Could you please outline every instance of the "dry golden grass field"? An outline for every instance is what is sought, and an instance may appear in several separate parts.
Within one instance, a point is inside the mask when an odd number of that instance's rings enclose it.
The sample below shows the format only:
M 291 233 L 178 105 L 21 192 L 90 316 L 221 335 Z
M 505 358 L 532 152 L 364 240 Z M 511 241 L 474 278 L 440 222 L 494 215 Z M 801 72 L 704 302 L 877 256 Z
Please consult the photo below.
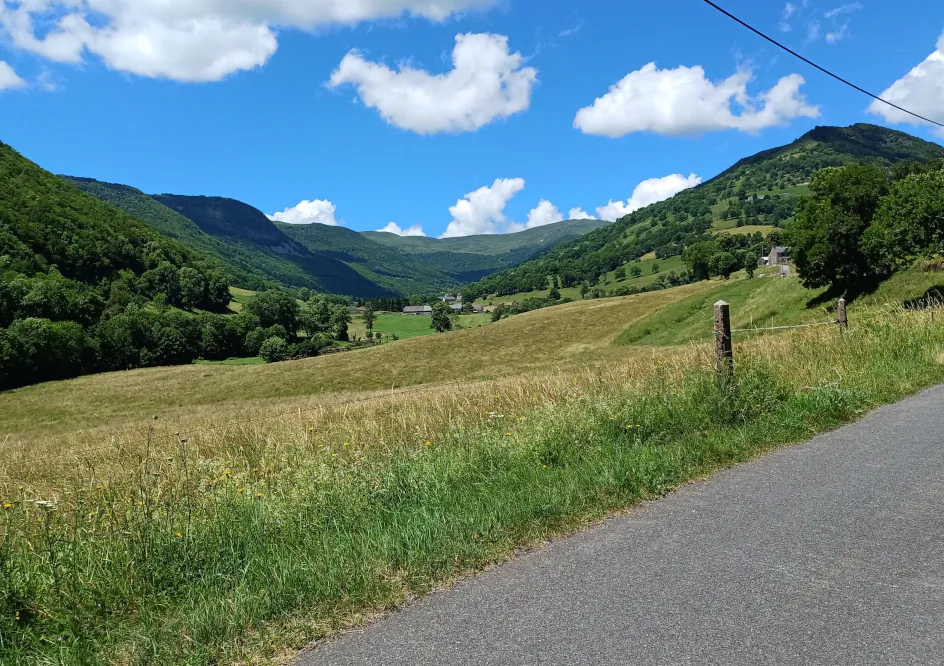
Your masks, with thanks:
M 381 609 L 390 608 L 453 577 L 507 558 L 516 548 L 559 534 L 723 465 L 735 463 L 778 443 L 796 441 L 943 378 L 944 334 L 930 311 L 903 309 L 902 300 L 921 296 L 941 281 L 940 274 L 915 272 L 894 279 L 850 310 L 853 326 L 844 336 L 835 325 L 738 338 L 735 381 L 719 382 L 712 369 L 710 304 L 721 295 L 731 301 L 737 322 L 792 323 L 829 315 L 795 280 L 716 281 L 630 297 L 576 302 L 508 318 L 496 324 L 301 361 L 262 366 L 186 366 L 92 376 L 0 394 L 0 563 L 0 635 L 0 662 L 7 663 L 205 664 L 269 662 Z

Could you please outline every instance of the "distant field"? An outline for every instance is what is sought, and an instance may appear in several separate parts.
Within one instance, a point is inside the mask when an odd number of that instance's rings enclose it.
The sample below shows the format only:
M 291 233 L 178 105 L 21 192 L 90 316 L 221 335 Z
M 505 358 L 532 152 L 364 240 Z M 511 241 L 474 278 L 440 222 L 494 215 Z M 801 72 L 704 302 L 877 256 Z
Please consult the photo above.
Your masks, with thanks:
M 0 394 L 0 459 L 4 438 L 43 438 L 72 430 L 102 427 L 145 427 L 152 415 L 160 413 L 162 422 L 179 424 L 208 419 L 239 419 L 274 408 L 309 403 L 323 393 L 346 394 L 428 384 L 481 380 L 561 366 L 604 363 L 610 358 L 635 353 L 614 344 L 625 327 L 674 301 L 719 286 L 717 282 L 707 282 L 625 298 L 581 301 L 527 313 L 485 326 L 388 343 L 376 347 L 297 361 L 267 365 L 200 365 L 154 368 L 87 376 L 63 382 L 43 384 Z
M 778 229 L 778 227 L 767 225 L 746 225 L 741 227 L 729 226 L 723 228 L 719 226 L 714 228 L 721 234 L 733 235 L 746 234 L 753 234 L 759 232 L 765 235 L 773 231 Z
M 377 347 L 273 365 L 198 365 L 144 369 L 82 377 L 72 380 L 38 385 L 0 394 L 0 459 L 4 443 L 47 438 L 75 430 L 144 427 L 153 414 L 160 414 L 162 425 L 191 423 L 208 419 L 234 419 L 335 396 L 412 386 L 485 380 L 554 368 L 599 365 L 630 358 L 639 353 L 638 346 L 661 346 L 711 339 L 711 305 L 721 297 L 731 302 L 734 327 L 781 325 L 830 319 L 822 306 L 807 307 L 818 292 L 806 291 L 795 278 L 758 277 L 753 280 L 710 281 L 630 297 L 580 301 L 523 314 L 486 326 L 392 342 Z M 862 306 L 889 301 L 900 304 L 944 282 L 942 273 L 908 272 L 894 277 L 874 295 L 862 299 Z M 392 316 L 398 326 L 429 326 L 428 319 Z
M 431 327 L 431 317 L 427 316 L 412 317 L 394 313 L 377 314 L 374 331 L 389 335 L 395 335 L 401 340 L 432 335 L 436 332 Z M 490 314 L 478 315 L 460 315 L 454 322 L 463 328 L 473 328 L 490 323 Z M 353 316 L 349 331 L 350 336 L 365 337 L 366 329 L 362 315 Z
M 256 292 L 234 287 L 230 287 L 230 291 L 232 300 L 229 308 L 235 312 L 240 312 L 245 304 Z

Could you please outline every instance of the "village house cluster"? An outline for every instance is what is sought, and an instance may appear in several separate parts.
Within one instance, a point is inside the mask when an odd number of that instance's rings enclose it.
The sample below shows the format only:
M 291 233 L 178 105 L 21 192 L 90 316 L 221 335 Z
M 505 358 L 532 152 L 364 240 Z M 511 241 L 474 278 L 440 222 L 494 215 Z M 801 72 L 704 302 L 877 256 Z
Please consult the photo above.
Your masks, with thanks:
M 405 306 L 402 313 L 405 316 L 432 316 L 433 312 L 433 307 L 429 305 L 423 305 L 419 306 Z M 442 297 L 441 302 L 447 304 L 452 311 L 461 314 L 463 311 L 463 307 L 461 294 L 455 296 L 451 295 L 446 295 Z M 472 312 L 477 314 L 484 313 L 484 306 L 476 304 L 472 304 Z

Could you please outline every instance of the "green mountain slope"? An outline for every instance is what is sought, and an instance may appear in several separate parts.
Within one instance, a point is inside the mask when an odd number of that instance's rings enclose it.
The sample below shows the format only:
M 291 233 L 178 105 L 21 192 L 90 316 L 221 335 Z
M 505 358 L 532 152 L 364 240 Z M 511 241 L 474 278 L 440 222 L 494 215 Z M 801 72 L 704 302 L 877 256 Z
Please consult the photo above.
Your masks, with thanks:
M 227 272 L 235 286 L 256 290 L 282 285 L 356 296 L 412 295 L 452 289 L 529 260 L 606 223 L 593 220 L 568 221 L 515 234 L 448 239 L 406 238 L 379 232 L 358 233 L 345 228 L 320 225 L 290 225 L 271 222 L 261 211 L 240 202 L 224 198 L 168 195 L 148 195 L 133 187 L 85 178 L 62 176 L 66 182 L 148 223 L 153 229 L 210 257 Z
M 375 283 L 337 259 L 313 251 L 289 237 L 260 211 L 246 204 L 228 198 L 172 195 L 163 194 L 151 197 L 157 202 L 194 222 L 202 232 L 214 237 L 230 248 L 230 256 L 244 256 L 256 272 L 288 286 L 305 287 L 324 292 L 365 297 L 384 297 L 393 295 L 392 291 Z
M 858 124 L 848 127 L 817 127 L 791 144 L 766 151 L 744 159 L 706 183 L 629 215 L 612 224 L 560 245 L 543 257 L 488 277 L 469 287 L 472 293 L 505 295 L 545 289 L 550 275 L 558 276 L 562 287 L 576 286 L 585 280 L 592 283 L 608 272 L 651 252 L 660 257 L 678 256 L 690 244 L 711 238 L 712 233 L 724 229 L 767 229 L 788 224 L 812 174 L 821 168 L 864 162 L 887 166 L 904 161 L 923 161 L 944 156 L 944 147 L 898 131 L 867 124 Z
M 431 293 L 453 289 L 459 285 L 458 281 L 445 273 L 432 267 L 416 258 L 369 239 L 366 235 L 345 228 L 316 224 L 295 225 L 276 222 L 277 227 L 287 235 L 313 252 L 341 261 L 378 285 L 401 294 Z
M 150 246 L 167 254 L 179 264 L 198 258 L 181 245 L 164 237 L 133 217 L 80 191 L 21 156 L 9 146 L 0 142 L 0 270 L 22 272 L 28 274 L 56 270 L 67 278 L 89 283 L 109 279 L 124 268 L 139 273 L 148 267 L 146 255 Z
M 362 235 L 372 240 L 413 256 L 418 260 L 462 282 L 474 281 L 497 271 L 517 265 L 544 254 L 564 242 L 578 238 L 609 223 L 598 220 L 570 220 L 512 234 L 486 235 L 441 239 L 422 237 L 401 237 L 393 234 L 380 232 L 367 232 Z
M 224 312 L 230 301 L 227 279 L 215 261 L 164 236 L 132 216 L 77 189 L 0 143 L 0 390 L 97 371 L 188 362 L 204 352 L 202 331 L 226 329 L 225 317 L 208 311 Z
M 164 205 L 137 189 L 126 185 L 101 182 L 93 179 L 64 176 L 59 177 L 91 196 L 108 203 L 147 223 L 155 230 L 168 237 L 174 239 L 215 259 L 229 275 L 234 286 L 252 290 L 261 290 L 277 286 L 278 282 L 271 276 L 276 270 L 266 270 L 265 257 L 260 261 L 258 254 L 232 243 L 227 243 L 204 232 L 196 223 Z

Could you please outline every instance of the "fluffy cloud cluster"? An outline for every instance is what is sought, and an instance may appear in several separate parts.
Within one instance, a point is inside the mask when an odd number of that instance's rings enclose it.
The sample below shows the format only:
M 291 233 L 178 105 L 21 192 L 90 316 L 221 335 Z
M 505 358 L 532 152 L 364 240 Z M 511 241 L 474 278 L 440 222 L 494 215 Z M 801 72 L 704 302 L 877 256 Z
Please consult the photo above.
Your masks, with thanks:
M 507 203 L 525 188 L 525 182 L 522 178 L 496 180 L 491 186 L 486 186 L 468 194 L 449 209 L 453 217 L 442 238 L 489 234 L 512 233 L 548 225 L 571 219 L 599 219 L 613 221 L 652 204 L 666 200 L 684 190 L 699 185 L 703 180 L 693 173 L 687 177 L 680 174 L 673 174 L 665 177 L 648 179 L 639 184 L 628 201 L 609 201 L 607 205 L 597 208 L 597 218 L 579 207 L 571 208 L 566 218 L 551 201 L 543 199 L 529 213 L 525 223 L 518 223 L 508 218 L 504 213 Z
M 444 238 L 501 233 L 505 233 L 518 229 L 510 228 L 512 224 L 503 213 L 507 203 L 525 187 L 525 180 L 521 178 L 498 179 L 490 186 L 484 186 L 468 194 L 448 210 L 453 218 L 442 236 Z
M 819 109 L 808 105 L 799 91 L 805 79 L 796 74 L 784 77 L 772 88 L 754 98 L 748 95 L 747 86 L 752 77 L 750 72 L 742 71 L 716 84 L 706 78 L 704 69 L 700 66 L 661 70 L 653 62 L 625 77 L 589 107 L 581 109 L 575 118 L 574 126 L 587 134 L 620 137 L 631 133 L 647 131 L 668 135 L 693 134 L 710 131 L 734 129 L 748 133 L 755 133 L 762 129 L 785 124 L 797 117 L 819 117 Z M 738 114 L 732 108 L 732 101 L 742 108 Z
M 221 79 L 234 72 L 252 69 L 266 63 L 278 47 L 277 27 L 309 29 L 332 24 L 353 24 L 361 21 L 410 15 L 441 21 L 460 11 L 491 5 L 495 0 L 22 0 L 0 3 L 0 28 L 12 45 L 58 62 L 80 63 L 87 52 L 100 56 L 110 68 L 149 77 L 161 77 L 185 81 L 208 81 Z
M 575 207 L 571 209 L 568 214 L 568 219 L 576 220 L 587 219 L 598 219 L 586 211 L 580 208 Z
M 610 201 L 607 205 L 597 208 L 597 213 L 600 219 L 613 221 L 653 204 L 666 200 L 685 190 L 699 185 L 703 180 L 695 174 L 690 174 L 687 178 L 680 174 L 673 174 L 665 177 L 648 179 L 639 184 L 628 201 Z
M 524 228 L 529 229 L 548 225 L 563 221 L 564 217 L 557 207 L 548 200 L 541 200 L 536 208 L 530 211 Z
M 887 100 L 933 120 L 944 123 L 944 33 L 938 42 L 936 50 L 906 75 L 897 81 L 880 96 Z M 926 124 L 923 121 L 881 102 L 875 101 L 869 107 L 869 112 L 881 116 L 890 123 Z M 936 134 L 944 139 L 944 128 L 936 128 Z
M 25 86 L 26 82 L 21 78 L 20 78 L 9 64 L 3 61 L 0 61 L 0 91 L 8 89 L 19 88 Z
M 390 222 L 384 227 L 377 231 L 382 232 L 391 233 L 399 236 L 414 237 L 425 237 L 426 235 L 421 225 L 414 225 L 406 228 L 402 228 L 394 222 Z
M 397 70 L 366 60 L 360 53 L 353 51 L 344 57 L 328 84 L 332 89 L 345 84 L 354 84 L 364 105 L 378 110 L 384 120 L 395 126 L 421 134 L 473 131 L 499 118 L 504 118 L 529 108 L 532 87 L 537 78 L 536 69 L 523 66 L 523 55 L 509 52 L 508 38 L 500 35 L 486 34 L 459 34 L 452 55 L 453 69 L 446 74 L 433 74 L 404 64 Z
M 268 216 L 270 220 L 294 224 L 309 224 L 316 223 L 331 226 L 338 226 L 339 222 L 335 219 L 336 206 L 329 200 L 304 200 L 295 206 Z

